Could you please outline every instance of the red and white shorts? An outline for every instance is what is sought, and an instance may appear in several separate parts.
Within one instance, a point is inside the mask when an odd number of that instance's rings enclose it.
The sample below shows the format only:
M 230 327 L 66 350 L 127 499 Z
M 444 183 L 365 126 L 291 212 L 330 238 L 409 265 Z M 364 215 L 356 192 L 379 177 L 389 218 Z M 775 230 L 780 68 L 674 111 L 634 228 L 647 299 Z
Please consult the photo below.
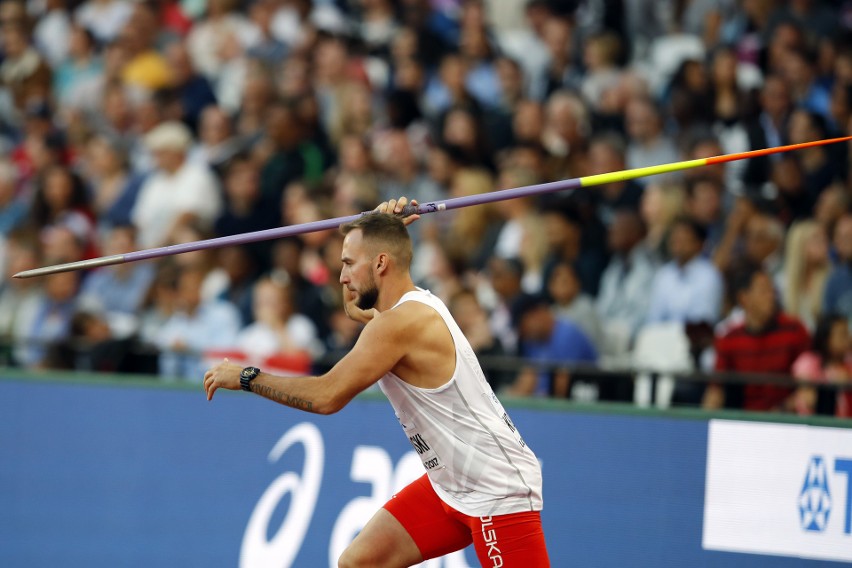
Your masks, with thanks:
M 439 557 L 464 548 L 473 543 L 480 564 L 487 568 L 515 567 L 532 568 L 550 567 L 539 511 L 533 511 L 483 517 L 472 517 L 461 513 L 443 502 L 435 492 L 426 474 L 395 494 L 384 506 L 402 525 L 415 542 L 424 560 Z

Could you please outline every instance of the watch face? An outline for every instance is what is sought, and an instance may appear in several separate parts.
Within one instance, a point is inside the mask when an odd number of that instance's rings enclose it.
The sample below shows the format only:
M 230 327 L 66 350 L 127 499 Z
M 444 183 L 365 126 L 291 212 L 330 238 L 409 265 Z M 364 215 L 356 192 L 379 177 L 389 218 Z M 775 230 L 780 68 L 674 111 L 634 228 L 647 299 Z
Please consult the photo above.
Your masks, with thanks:
M 247 367 L 242 370 L 240 374 L 242 378 L 251 379 L 255 378 L 260 371 L 258 368 L 252 367 Z

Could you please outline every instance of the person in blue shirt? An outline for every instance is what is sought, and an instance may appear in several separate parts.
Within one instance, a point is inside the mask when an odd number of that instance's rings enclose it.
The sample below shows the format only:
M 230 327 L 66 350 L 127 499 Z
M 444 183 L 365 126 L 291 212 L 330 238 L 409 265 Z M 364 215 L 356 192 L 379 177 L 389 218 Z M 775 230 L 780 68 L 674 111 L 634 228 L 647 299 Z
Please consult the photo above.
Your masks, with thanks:
M 571 378 L 568 369 L 562 368 L 553 369 L 554 365 L 594 364 L 598 357 L 595 347 L 579 326 L 568 320 L 558 318 L 545 297 L 538 295 L 523 295 L 515 300 L 511 308 L 513 322 L 518 330 L 521 341 L 520 346 L 520 353 L 527 363 L 535 363 L 523 369 L 514 383 L 508 390 L 508 394 L 516 396 L 552 396 L 560 398 L 572 397 L 577 398 L 586 385 L 571 384 Z
M 705 228 L 689 217 L 680 217 L 673 223 L 668 240 L 668 244 L 672 259 L 658 270 L 650 290 L 650 304 L 645 324 L 652 324 L 666 322 L 703 322 L 716 323 L 720 317 L 723 294 L 723 281 L 719 272 L 710 260 L 701 255 L 707 235 Z

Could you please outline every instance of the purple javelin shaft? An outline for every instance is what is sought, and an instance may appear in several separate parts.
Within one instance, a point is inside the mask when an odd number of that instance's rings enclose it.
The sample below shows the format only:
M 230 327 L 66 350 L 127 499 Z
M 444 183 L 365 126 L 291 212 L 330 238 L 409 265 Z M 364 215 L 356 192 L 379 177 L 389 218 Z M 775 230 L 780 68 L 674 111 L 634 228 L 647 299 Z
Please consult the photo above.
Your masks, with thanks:
M 124 262 L 130 262 L 144 260 L 199 250 L 244 244 L 260 241 L 294 236 L 307 233 L 333 229 L 372 212 L 364 212 L 359 214 L 252 232 L 132 252 L 123 255 Z M 566 180 L 502 190 L 493 192 L 419 204 L 416 208 L 411 206 L 405 208 L 403 215 L 424 214 L 534 195 L 546 193 L 581 188 L 580 178 Z
M 194 251 L 238 245 L 260 241 L 299 235 L 307 233 L 333 229 L 371 212 L 367 211 L 359 214 L 252 232 L 149 249 L 23 271 L 13 276 L 17 278 L 27 278 L 51 274 L 151 259 Z M 545 183 L 420 204 L 413 206 L 409 205 L 404 208 L 403 215 L 424 214 L 511 199 L 578 188 L 582 187 L 582 181 L 578 178 Z

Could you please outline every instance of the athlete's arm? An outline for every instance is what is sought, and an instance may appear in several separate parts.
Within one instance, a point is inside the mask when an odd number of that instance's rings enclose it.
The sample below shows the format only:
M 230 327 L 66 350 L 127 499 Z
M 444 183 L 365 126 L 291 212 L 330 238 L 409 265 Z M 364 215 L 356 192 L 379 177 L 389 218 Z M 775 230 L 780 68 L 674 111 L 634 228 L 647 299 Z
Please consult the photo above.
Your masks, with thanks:
M 407 322 L 401 311 L 390 310 L 376 316 L 364 329 L 352 350 L 324 375 L 309 377 L 284 377 L 262 372 L 250 383 L 251 391 L 275 402 L 298 409 L 319 414 L 330 414 L 338 411 L 359 393 L 373 384 L 394 367 L 405 354 L 411 341 L 408 335 L 413 326 Z M 243 367 L 225 361 L 205 372 L 204 385 L 208 400 L 212 400 L 215 391 L 220 388 L 240 390 L 239 373 Z

